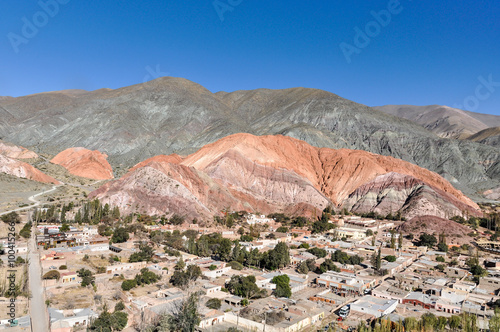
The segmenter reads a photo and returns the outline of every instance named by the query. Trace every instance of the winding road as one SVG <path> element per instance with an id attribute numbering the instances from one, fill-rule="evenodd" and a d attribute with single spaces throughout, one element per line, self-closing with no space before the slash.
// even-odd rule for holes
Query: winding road
<path id="1" fill-rule="evenodd" d="M 6 211 L 0 213 L 0 216 L 6 214 L 13 212 L 21 211 L 23 210 L 27 210 L 40 205 L 41 203 L 40 201 L 36 200 L 36 197 L 43 195 L 50 192 L 55 191 L 58 187 L 62 185 L 62 184 L 58 185 L 55 185 L 50 189 L 40 192 L 29 197 L 28 196 L 28 200 L 34 203 L 30 205 Z"/>

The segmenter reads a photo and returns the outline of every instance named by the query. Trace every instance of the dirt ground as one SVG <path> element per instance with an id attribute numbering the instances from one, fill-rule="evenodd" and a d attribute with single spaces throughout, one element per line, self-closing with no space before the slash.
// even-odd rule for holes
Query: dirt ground
<path id="1" fill-rule="evenodd" d="M 10 273 L 8 270 L 16 270 L 16 277 L 15 281 L 16 285 L 22 286 L 27 280 L 27 274 L 25 274 L 26 270 L 24 265 L 19 266 L 12 269 L 6 266 L 7 259 L 4 255 L 4 263 L 0 270 L 0 295 L 5 294 L 6 291 L 8 291 L 9 283 L 8 277 Z M 17 317 L 24 316 L 27 306 L 27 298 L 23 296 L 18 296 L 16 302 L 16 313 Z M 5 306 L 9 303 L 10 299 L 4 297 L 0 297 L 0 319 L 6 319 L 11 318 L 7 316 L 8 310 L 9 309 Z M 4 302 L 6 305 L 3 305 Z"/>
<path id="2" fill-rule="evenodd" d="M 20 207 L 21 205 L 30 203 L 28 197 L 38 192 L 49 189 L 51 185 L 40 183 L 26 179 L 22 179 L 2 173 L 0 173 L 0 211 L 4 211 L 15 208 Z"/>
<path id="3" fill-rule="evenodd" d="M 15 302 L 15 309 L 16 317 L 21 317 L 25 316 L 29 313 L 28 300 L 25 298 L 17 298 Z M 10 310 L 7 306 L 11 304 L 10 299 L 6 298 L 0 298 L 0 319 L 9 319 L 12 317 L 8 316 L 9 309 Z"/>
<path id="4" fill-rule="evenodd" d="M 93 306 L 94 302 L 94 290 L 90 287 L 82 287 L 78 285 L 74 285 L 76 286 L 61 288 L 55 288 L 47 290 L 47 295 L 50 302 L 51 307 L 58 309 L 66 309 L 87 308 Z"/>

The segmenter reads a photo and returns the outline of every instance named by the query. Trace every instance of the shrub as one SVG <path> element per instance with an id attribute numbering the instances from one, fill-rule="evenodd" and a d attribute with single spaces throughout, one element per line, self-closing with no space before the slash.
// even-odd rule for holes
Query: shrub
<path id="1" fill-rule="evenodd" d="M 125 309 L 125 306 L 123 302 L 121 301 L 119 302 L 115 305 L 115 309 L 113 310 L 117 311 L 120 311 Z"/>
<path id="2" fill-rule="evenodd" d="M 216 298 L 210 298 L 205 304 L 205 306 L 211 309 L 215 309 L 217 310 L 221 308 L 221 300 Z"/>
<path id="3" fill-rule="evenodd" d="M 131 279 L 123 281 L 121 287 L 124 291 L 128 291 L 135 287 L 136 287 L 136 281 L 134 279 Z"/>
<path id="4" fill-rule="evenodd" d="M 59 270 L 66 270 L 67 268 L 67 266 L 65 265 L 61 265 L 59 268 Z"/>
<path id="5" fill-rule="evenodd" d="M 394 262 L 396 261 L 396 257 L 392 255 L 387 255 L 389 256 L 385 256 L 384 259 L 385 260 L 388 262 Z"/>
<path id="6" fill-rule="evenodd" d="M 55 270 L 52 270 L 43 275 L 43 279 L 55 279 L 59 280 L 60 278 L 60 274 L 59 272 Z"/>
<path id="7" fill-rule="evenodd" d="M 236 261 L 231 261 L 228 265 L 233 269 L 238 271 L 243 269 L 243 265 L 240 263 Z"/>

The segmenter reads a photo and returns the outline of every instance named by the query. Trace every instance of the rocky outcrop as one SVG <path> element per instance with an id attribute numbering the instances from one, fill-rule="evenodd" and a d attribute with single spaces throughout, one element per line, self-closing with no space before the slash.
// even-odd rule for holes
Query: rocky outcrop
<path id="1" fill-rule="evenodd" d="M 20 178 L 24 178 L 40 182 L 46 183 L 59 184 L 59 181 L 49 176 L 37 169 L 27 163 L 5 156 L 0 153 L 0 172 L 15 176 Z"/>
<path id="2" fill-rule="evenodd" d="M 388 196 L 389 201 L 394 199 L 394 211 L 399 210 L 408 217 L 423 213 L 439 215 L 448 208 L 458 215 L 467 210 L 476 213 L 478 206 L 437 174 L 395 158 L 377 155 L 363 151 L 316 148 L 303 141 L 284 136 L 255 136 L 248 134 L 235 134 L 217 141 L 184 158 L 177 156 L 161 156 L 150 159 L 135 166 L 121 179 L 105 185 L 90 195 L 129 209 L 138 206 L 148 212 L 185 213 L 192 215 L 213 214 L 225 208 L 240 210 L 268 212 L 299 210 L 312 215 L 329 205 L 342 206 L 347 200 L 352 207 L 358 202 L 363 208 L 384 209 L 389 213 L 388 202 L 376 207 L 369 199 L 375 190 L 383 191 L 382 187 L 395 188 L 394 197 Z M 181 196 L 184 203 L 177 202 L 178 208 L 169 201 L 174 201 Z M 187 213 L 189 205 L 194 212 Z M 414 195 L 409 204 L 405 202 Z M 430 200 L 423 205 L 424 199 Z M 141 194 L 134 194 L 137 189 Z M 136 202 L 130 197 L 137 197 Z"/>
<path id="3" fill-rule="evenodd" d="M 470 244 L 474 239 L 468 235 L 471 231 L 469 228 L 454 221 L 434 216 L 423 215 L 421 216 L 415 217 L 403 223 L 399 229 L 403 235 L 412 235 L 414 239 L 418 239 L 421 233 L 425 233 L 433 235 L 438 238 L 439 234 L 444 234 L 446 237 L 446 243 L 449 245 L 455 245 Z"/>
<path id="4" fill-rule="evenodd" d="M 64 150 L 55 156 L 51 161 L 52 163 L 60 165 L 67 169 L 69 173 L 78 176 L 91 179 L 100 180 L 105 180 L 114 178 L 112 168 L 107 161 L 107 155 L 97 151 L 93 151 L 79 147 L 77 148 L 72 148 Z"/>
<path id="5" fill-rule="evenodd" d="M 373 180 L 361 186 L 352 193 L 345 202 L 343 206 L 352 211 L 361 213 L 374 212 L 378 214 L 385 215 L 399 211 L 407 218 L 411 218 L 421 215 L 430 215 L 445 218 L 450 218 L 454 216 L 471 215 L 479 216 L 480 212 L 474 207 L 463 202 L 453 195 L 435 187 L 423 181 L 412 176 L 392 172 L 378 176 Z"/>
<path id="6" fill-rule="evenodd" d="M 239 177 L 230 183 L 212 177 L 191 167 L 174 163 L 153 161 L 141 167 L 135 167 L 121 179 L 106 184 L 92 193 L 89 197 L 97 197 L 103 201 L 119 206 L 121 210 L 129 212 L 136 211 L 162 215 L 175 213 L 191 218 L 209 217 L 227 208 L 235 210 L 257 211 L 264 213 L 283 211 L 298 205 L 303 209 L 310 212 L 316 209 L 322 209 L 330 203 L 328 199 L 310 183 L 295 174 L 262 166 L 248 165 L 242 165 L 239 169 Z M 242 180 L 248 175 L 248 181 Z M 246 186 L 251 182 L 255 182 L 250 186 Z"/>
<path id="7" fill-rule="evenodd" d="M 23 147 L 18 146 L 4 142 L 0 141 L 0 154 L 6 156 L 10 158 L 19 159 L 31 159 L 38 158 L 38 155 L 34 152 L 27 149 Z"/>

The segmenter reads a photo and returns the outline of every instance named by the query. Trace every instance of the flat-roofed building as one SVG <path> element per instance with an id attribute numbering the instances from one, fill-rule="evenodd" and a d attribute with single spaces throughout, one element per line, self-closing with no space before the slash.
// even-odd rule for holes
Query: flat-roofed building
<path id="1" fill-rule="evenodd" d="M 368 295 L 369 296 L 365 296 L 351 304 L 351 311 L 354 311 L 373 316 L 377 318 L 387 315 L 393 312 L 396 308 L 398 304 L 398 300 L 383 299 Z"/>

